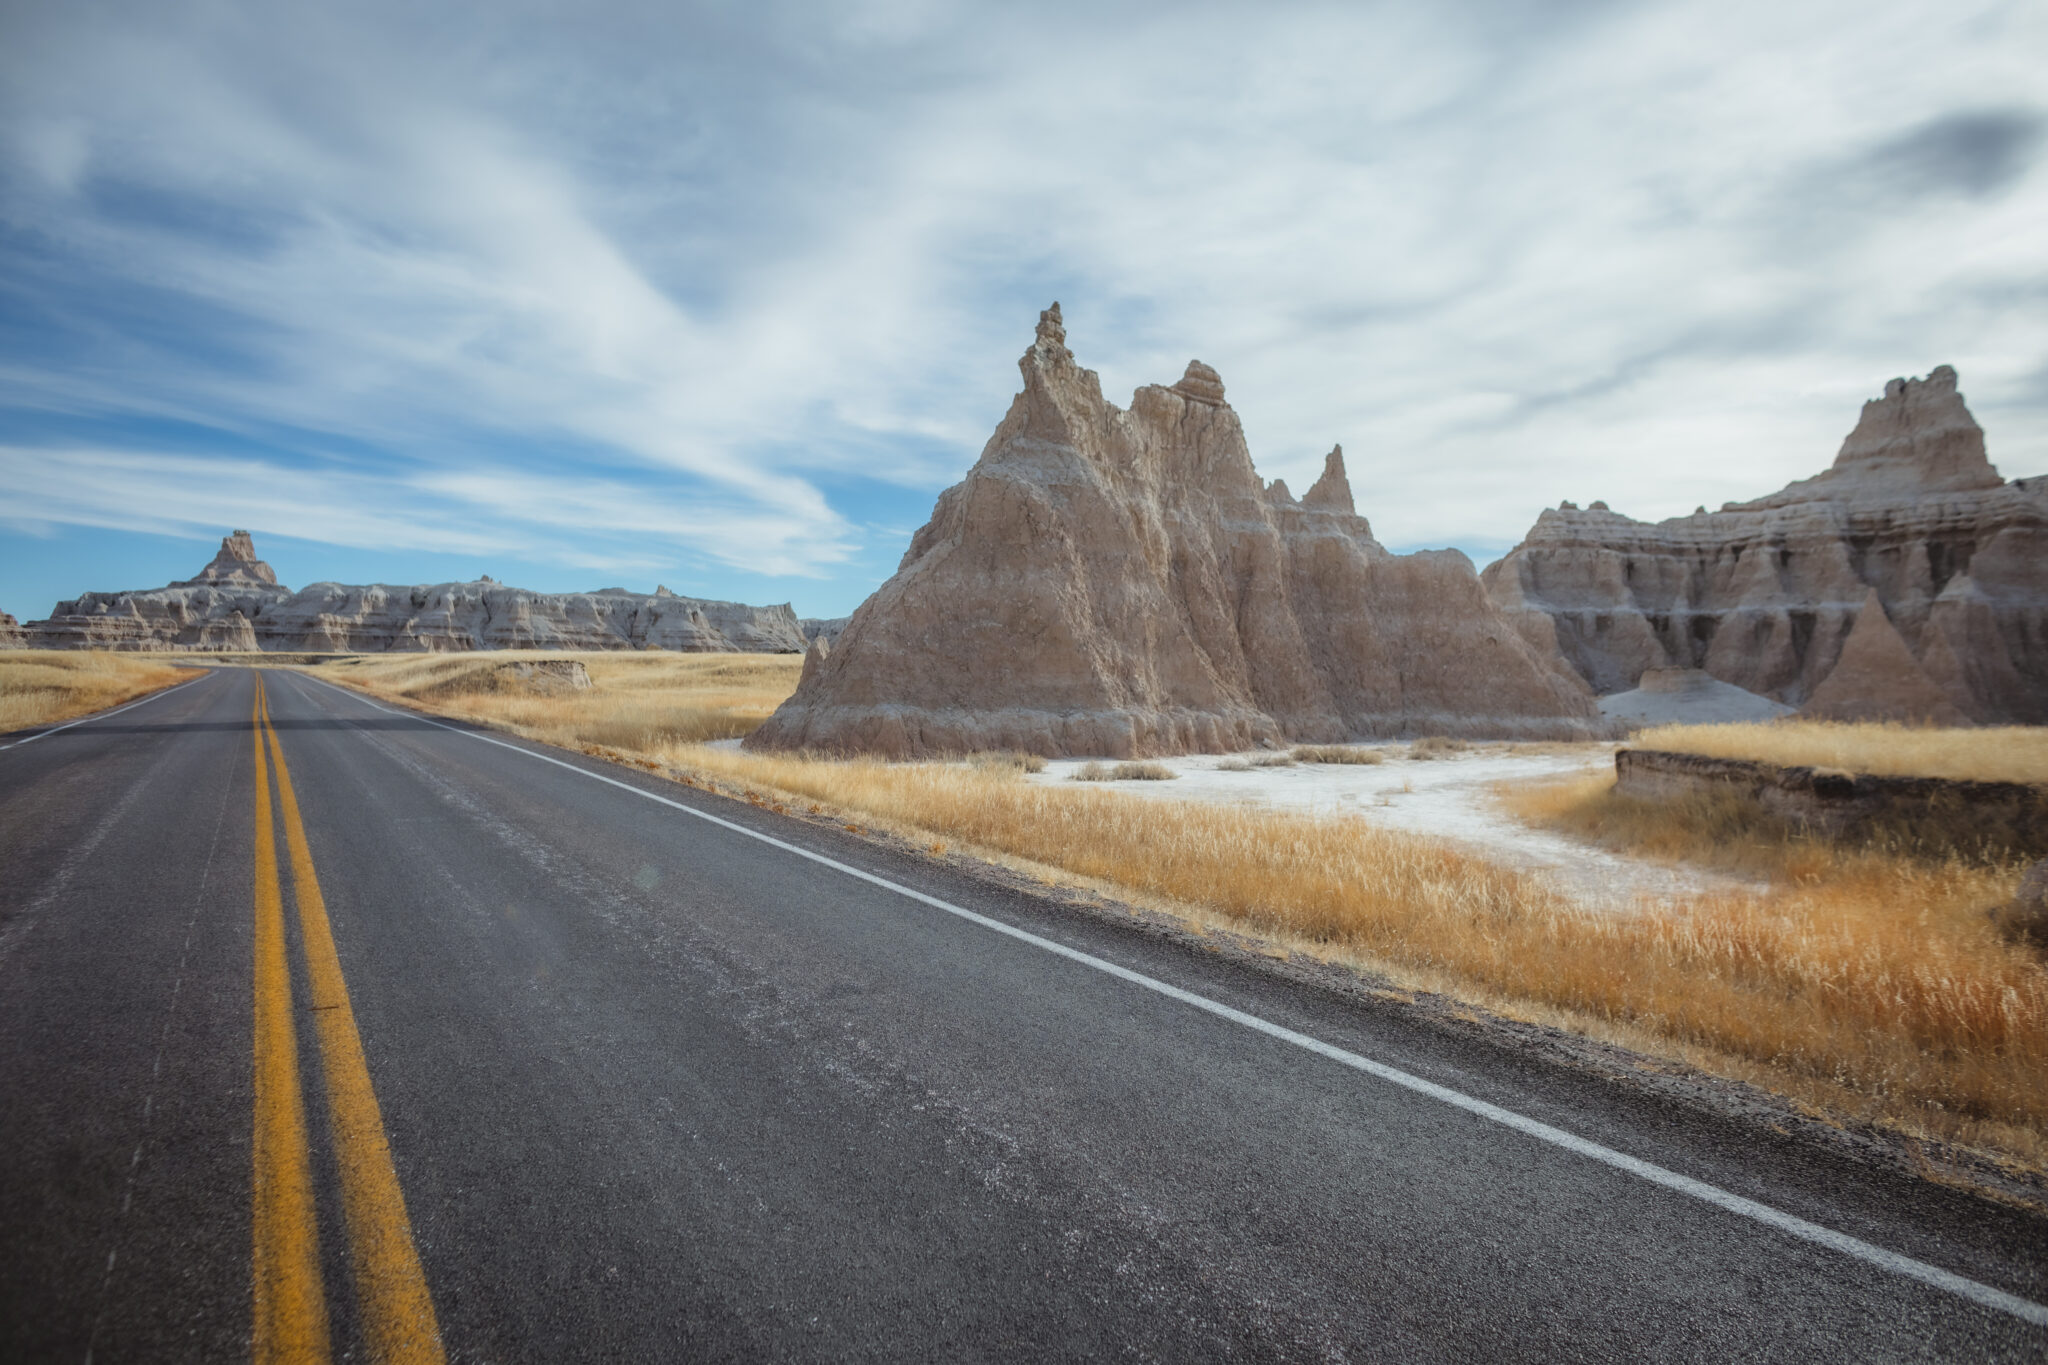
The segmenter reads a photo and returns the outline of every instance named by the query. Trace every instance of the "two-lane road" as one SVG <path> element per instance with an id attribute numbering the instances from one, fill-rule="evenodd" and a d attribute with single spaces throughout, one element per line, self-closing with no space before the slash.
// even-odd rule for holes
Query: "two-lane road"
<path id="1" fill-rule="evenodd" d="M 2048 1344 L 2048 1223 L 1436 1029 L 1407 1013 L 1304 991 L 1176 940 L 1079 913 L 839 834 L 566 755 L 398 713 L 294 675 L 224 670 L 144 703 L 0 753 L 0 1360 L 229 1359 L 330 1348 L 337 1359 L 930 1359 L 2042 1360 Z"/>

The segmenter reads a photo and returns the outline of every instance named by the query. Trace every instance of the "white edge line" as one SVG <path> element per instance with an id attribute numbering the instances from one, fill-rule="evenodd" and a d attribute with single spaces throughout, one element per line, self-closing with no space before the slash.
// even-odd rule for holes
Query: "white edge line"
<path id="1" fill-rule="evenodd" d="M 106 719 L 165 696 L 202 680 L 206 674 L 202 674 L 201 678 L 186 679 L 113 709 L 91 714 L 37 733 L 28 737 L 0 747 L 0 753 L 25 745 L 47 736 L 85 723 Z M 211 673 L 214 669 L 208 668 L 205 673 Z"/>
<path id="2" fill-rule="evenodd" d="M 386 713 L 420 721 L 544 762 L 658 803 L 1178 1001 L 1526 1135 L 1799 1238 L 2041 1326 L 2048 1326 L 2047 1306 L 1836 1231 L 1608 1147 L 1079 950 L 947 902 L 834 859 L 578 765 L 480 733 L 415 713 L 389 708 L 322 679 L 308 679 Z"/>

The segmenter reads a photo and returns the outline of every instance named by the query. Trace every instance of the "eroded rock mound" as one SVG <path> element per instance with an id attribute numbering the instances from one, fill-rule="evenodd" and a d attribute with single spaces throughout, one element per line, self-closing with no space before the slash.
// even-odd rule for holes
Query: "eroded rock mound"
<path id="1" fill-rule="evenodd" d="M 1619 725 L 1631 727 L 1674 724 L 1710 724 L 1769 721 L 1791 714 L 1794 709 L 1720 680 L 1699 669 L 1664 668 L 1645 670 L 1635 689 L 1599 698 L 1600 714 Z"/>
<path id="2" fill-rule="evenodd" d="M 16 649 L 25 647 L 26 641 L 19 623 L 15 617 L 5 611 L 0 611 L 0 649 Z"/>
<path id="3" fill-rule="evenodd" d="M 614 587 L 592 593 L 544 594 L 504 586 L 486 576 L 472 582 L 409 586 L 316 583 L 295 593 L 278 583 L 270 566 L 257 559 L 248 531 L 235 531 L 199 576 L 160 589 L 88 594 L 58 606 L 50 618 L 23 628 L 30 647 L 155 650 L 362 652 L 526 648 L 579 650 L 659 648 L 687 652 L 801 652 L 807 643 L 788 604 L 765 607 L 681 597 L 661 587 L 652 595 Z"/>
<path id="4" fill-rule="evenodd" d="M 748 745 L 912 755 L 996 749 L 1119 757 L 1419 733 L 1554 736 L 1590 734 L 1598 723 L 1589 694 L 1575 676 L 1536 654 L 1488 600 L 1468 559 L 1454 551 L 1389 555 L 1354 511 L 1340 450 L 1303 501 L 1261 483 L 1218 375 L 1197 361 L 1175 385 L 1140 387 L 1128 412 L 1104 401 L 1097 376 L 1075 363 L 1055 304 L 1020 363 L 1025 385 L 965 480 L 944 492 L 892 578 L 856 611 L 835 643 L 810 654 L 798 689 Z"/>
<path id="5" fill-rule="evenodd" d="M 1966 408 L 1953 368 L 1941 365 L 1923 380 L 1894 380 L 1864 410 L 1829 470 L 1764 498 L 1648 525 L 1598 505 L 1545 510 L 1522 544 L 1483 574 L 1490 594 L 1538 649 L 1563 660 L 1599 694 L 1629 690 L 1648 668 L 1695 667 L 1754 693 L 1836 718 L 1901 717 L 2005 723 L 2048 723 L 2048 488 L 2041 479 L 2004 481 L 1988 459 L 1982 430 Z M 1830 687 L 1831 675 L 1846 665 L 1852 671 Z"/>

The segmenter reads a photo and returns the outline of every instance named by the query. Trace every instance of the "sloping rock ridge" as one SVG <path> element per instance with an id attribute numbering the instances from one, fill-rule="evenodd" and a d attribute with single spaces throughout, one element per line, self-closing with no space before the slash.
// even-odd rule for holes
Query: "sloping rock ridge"
<path id="1" fill-rule="evenodd" d="M 805 639 L 812 642 L 822 639 L 829 645 L 837 640 L 850 619 L 848 616 L 838 618 L 800 618 L 799 626 Z"/>
<path id="2" fill-rule="evenodd" d="M 1454 551 L 1390 555 L 1354 510 L 1340 450 L 1303 500 L 1260 481 L 1217 372 L 1197 360 L 1177 384 L 1139 388 L 1128 412 L 1104 401 L 1096 374 L 1076 365 L 1055 304 L 1020 362 L 1024 386 L 965 480 L 943 493 L 893 576 L 856 611 L 831 647 L 813 646 L 796 692 L 746 744 L 905 756 L 1010 747 L 1050 755 L 1132 756 L 1419 733 L 1546 737 L 1591 734 L 1599 724 L 1590 694 L 1573 674 L 1532 649 L 1487 598 L 1468 559 Z"/>
<path id="3" fill-rule="evenodd" d="M 1696 668 L 1752 692 L 1826 717 L 2048 724 L 2048 479 L 2003 480 L 1988 458 L 1983 432 L 1967 409 L 1952 368 L 1941 365 L 1924 379 L 1896 379 L 1868 403 L 1829 470 L 1762 499 L 1653 524 L 1635 521 L 1597 504 L 1544 511 L 1523 543 L 1483 574 L 1488 591 L 1536 648 L 1564 661 L 1599 694 L 1628 690 L 1648 668 Z"/>
<path id="4" fill-rule="evenodd" d="M 278 584 L 270 566 L 257 559 L 248 532 L 236 531 L 200 576 L 159 589 L 89 594 L 58 605 L 51 618 L 22 627 L 28 647 L 159 650 L 357 652 L 504 649 L 602 650 L 656 648 L 688 652 L 801 652 L 807 644 L 790 605 L 759 607 L 678 596 L 661 587 L 651 595 L 614 587 L 590 593 L 544 594 L 508 587 L 485 577 L 473 582 L 415 586 L 315 584 L 295 592 Z"/>
<path id="5" fill-rule="evenodd" d="M 0 649 L 12 649 L 25 647 L 26 642 L 18 620 L 7 612 L 0 611 Z"/>

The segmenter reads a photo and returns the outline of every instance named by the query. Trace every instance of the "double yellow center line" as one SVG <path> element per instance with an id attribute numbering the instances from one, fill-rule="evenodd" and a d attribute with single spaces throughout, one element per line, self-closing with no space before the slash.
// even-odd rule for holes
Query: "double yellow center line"
<path id="1" fill-rule="evenodd" d="M 414 1241 L 283 751 L 270 719 L 260 672 L 252 712 L 255 764 L 254 1010 L 253 1355 L 256 1362 L 328 1362 L 331 1358 L 330 1330 L 321 1269 L 306 1109 L 301 1082 L 270 774 L 274 769 L 320 1060 L 359 1313 L 373 1361 L 441 1363 L 443 1355 L 435 1314 Z"/>

